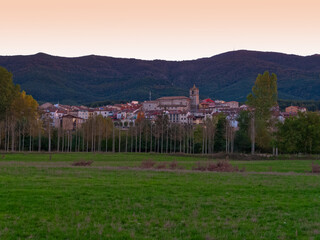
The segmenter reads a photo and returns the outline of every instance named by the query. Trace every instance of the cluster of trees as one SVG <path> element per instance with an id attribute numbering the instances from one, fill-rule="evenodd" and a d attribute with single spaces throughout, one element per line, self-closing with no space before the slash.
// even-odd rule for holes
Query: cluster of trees
<path id="1" fill-rule="evenodd" d="M 256 149 L 260 152 L 271 152 L 277 155 L 279 150 L 282 153 L 307 153 L 309 154 L 320 153 L 320 117 L 319 113 L 315 112 L 300 113 L 296 116 L 290 117 L 280 122 L 278 116 L 273 114 L 278 106 L 277 95 L 277 75 L 266 72 L 263 75 L 259 74 L 252 89 L 252 93 L 247 96 L 247 103 L 251 110 L 241 112 L 238 118 L 239 129 L 236 133 L 236 140 L 237 148 L 245 152 L 251 151 L 254 154 Z"/>
<path id="2" fill-rule="evenodd" d="M 39 126 L 38 104 L 31 96 L 20 90 L 20 86 L 14 84 L 12 78 L 12 74 L 5 69 L 0 66 L 0 149 L 3 149 L 7 151 L 11 150 L 13 151 L 17 149 L 20 150 L 24 150 L 27 144 L 26 141 L 27 141 L 26 136 L 28 136 L 30 141 L 32 136 L 34 135 Z"/>
<path id="3" fill-rule="evenodd" d="M 299 113 L 298 116 L 289 118 L 285 122 L 277 124 L 278 129 L 276 135 L 276 142 L 283 153 L 289 153 L 310 153 L 308 154 L 320 153 L 320 117 L 318 113 L 312 112 L 306 113 Z"/>
<path id="4" fill-rule="evenodd" d="M 190 124 L 184 124 L 170 123 L 167 115 L 160 115 L 155 122 L 145 119 L 143 114 L 139 114 L 138 118 L 135 123 L 128 126 L 124 125 L 120 122 L 114 122 L 109 118 L 105 118 L 100 115 L 97 115 L 90 118 L 77 129 L 73 131 L 64 130 L 61 128 L 53 128 L 47 123 L 45 117 L 42 121 L 42 128 L 38 135 L 32 138 L 30 151 L 36 150 L 41 151 L 74 152 L 141 152 L 174 153 L 182 153 L 191 154 L 195 153 L 210 154 L 214 152 L 220 152 L 226 150 L 233 151 L 233 139 L 229 138 L 226 132 L 233 133 L 232 127 L 228 123 L 227 118 L 223 115 L 218 115 L 211 119 L 207 119 L 203 125 L 194 126 Z"/>
<path id="5" fill-rule="evenodd" d="M 0 67 L 0 150 L 9 151 L 39 151 L 76 152 L 80 151 L 87 152 L 146 152 L 200 154 L 210 154 L 223 151 L 227 153 L 240 152 L 253 153 L 258 152 L 289 153 L 320 153 L 320 116 L 314 112 L 301 113 L 297 116 L 289 118 L 281 123 L 272 113 L 277 104 L 277 78 L 275 74 L 259 74 L 253 87 L 252 92 L 247 98 L 248 111 L 241 111 L 238 117 L 238 128 L 232 126 L 233 122 L 222 113 L 205 119 L 202 125 L 170 123 L 167 114 L 159 115 L 155 122 L 150 121 L 140 112 L 134 125 L 123 125 L 119 122 L 114 122 L 109 118 L 104 118 L 100 115 L 94 116 L 73 131 L 68 131 L 61 128 L 53 128 L 50 117 L 39 112 L 37 103 L 31 96 L 20 90 L 19 86 L 14 84 L 12 80 L 12 74 L 5 69 Z"/>

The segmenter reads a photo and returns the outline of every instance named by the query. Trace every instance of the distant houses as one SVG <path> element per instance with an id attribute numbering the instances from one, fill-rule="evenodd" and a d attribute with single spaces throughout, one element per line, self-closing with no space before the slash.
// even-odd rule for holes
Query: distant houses
<path id="1" fill-rule="evenodd" d="M 238 126 L 236 121 L 240 111 L 248 110 L 248 106 L 244 105 L 240 105 L 238 101 L 231 101 L 227 102 L 222 100 L 213 100 L 209 98 L 200 100 L 199 93 L 199 89 L 194 85 L 189 91 L 189 96 L 166 96 L 150 101 L 145 101 L 140 104 L 137 100 L 124 104 L 118 104 L 99 107 L 95 108 L 91 108 L 84 106 L 74 106 L 46 103 L 40 106 L 43 116 L 51 119 L 51 125 L 57 128 L 61 128 L 67 130 L 74 130 L 78 128 L 91 117 L 100 115 L 105 118 L 109 117 L 115 122 L 119 122 L 118 126 L 127 126 L 134 125 L 140 111 L 144 117 L 151 121 L 155 121 L 159 115 L 167 115 L 170 123 L 183 124 L 192 124 L 190 125 L 202 124 L 205 119 L 222 113 L 227 116 L 227 119 L 231 122 L 233 126 Z M 273 109 L 273 115 L 283 122 L 284 118 L 296 115 L 300 112 L 305 112 L 306 108 L 291 106 L 285 109 L 285 112 L 280 112 L 279 107 Z"/>
<path id="2" fill-rule="evenodd" d="M 80 127 L 82 123 L 83 123 L 91 117 L 100 115 L 105 118 L 110 117 L 113 121 L 124 122 L 134 122 L 137 116 L 138 111 L 141 111 L 141 105 L 135 101 L 134 103 L 120 104 L 113 106 L 107 106 L 96 108 L 91 108 L 84 106 L 74 106 L 64 105 L 58 104 L 54 105 L 50 103 L 46 103 L 40 106 L 42 113 L 43 118 L 51 118 L 51 125 L 57 128 L 61 128 L 65 130 L 74 130 Z"/>
<path id="3" fill-rule="evenodd" d="M 294 106 L 290 106 L 285 108 L 285 112 L 291 114 L 297 114 L 299 112 L 306 112 L 307 110 L 307 109 L 303 107 Z"/>

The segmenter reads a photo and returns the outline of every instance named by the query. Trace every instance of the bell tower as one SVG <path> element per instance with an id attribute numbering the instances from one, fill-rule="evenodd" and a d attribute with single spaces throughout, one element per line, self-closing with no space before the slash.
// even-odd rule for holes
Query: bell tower
<path id="1" fill-rule="evenodd" d="M 195 85 L 194 83 L 194 85 L 191 89 L 190 87 L 190 92 L 189 96 L 190 94 L 191 104 L 191 111 L 193 112 L 197 112 L 199 105 L 199 90 Z"/>

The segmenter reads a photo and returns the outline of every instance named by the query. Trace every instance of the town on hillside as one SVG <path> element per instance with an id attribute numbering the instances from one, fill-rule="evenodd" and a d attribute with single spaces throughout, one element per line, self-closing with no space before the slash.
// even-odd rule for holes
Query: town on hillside
<path id="1" fill-rule="evenodd" d="M 105 118 L 109 117 L 118 126 L 124 128 L 134 126 L 136 120 L 140 114 L 150 121 L 154 122 L 159 115 L 167 115 L 170 123 L 195 125 L 202 124 L 206 119 L 222 113 L 226 116 L 232 127 L 237 128 L 238 125 L 237 118 L 240 112 L 249 109 L 247 105 L 239 105 L 239 102 L 233 101 L 213 100 L 209 98 L 200 100 L 199 95 L 199 89 L 194 85 L 189 92 L 189 97 L 185 96 L 168 96 L 159 98 L 155 100 L 151 100 L 142 102 L 134 101 L 123 104 L 110 105 L 94 108 L 83 106 L 74 106 L 48 103 L 44 103 L 39 107 L 42 113 L 42 118 L 49 118 L 53 127 L 57 128 L 61 128 L 65 130 L 74 130 L 81 127 L 81 124 L 94 116 L 100 115 Z M 286 117 L 295 116 L 300 112 L 306 112 L 306 107 L 290 106 L 285 109 L 282 113 L 278 107 L 273 108 L 273 114 L 279 121 L 283 122 Z"/>

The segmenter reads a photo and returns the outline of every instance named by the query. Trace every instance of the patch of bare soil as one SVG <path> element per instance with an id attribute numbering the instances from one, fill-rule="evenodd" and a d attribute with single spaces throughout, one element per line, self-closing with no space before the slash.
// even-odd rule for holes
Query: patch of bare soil
<path id="1" fill-rule="evenodd" d="M 157 162 L 151 159 L 149 159 L 147 160 L 142 161 L 140 168 L 145 169 L 172 169 L 170 170 L 179 169 L 183 169 L 183 167 L 178 165 L 179 164 L 175 161 L 169 162 Z"/>
<path id="2" fill-rule="evenodd" d="M 245 170 L 244 168 L 240 170 L 239 171 L 238 167 L 232 165 L 226 160 L 221 160 L 223 161 L 219 161 L 216 163 L 208 162 L 210 163 L 204 162 L 199 162 L 198 161 L 197 166 L 194 167 L 193 170 L 204 171 L 224 172 L 244 172 Z"/>
<path id="3" fill-rule="evenodd" d="M 320 165 L 318 164 L 312 163 L 312 167 L 311 165 L 312 169 L 312 171 L 310 172 L 318 174 L 320 173 Z"/>
<path id="4" fill-rule="evenodd" d="M 91 166 L 93 162 L 94 161 L 76 161 L 78 162 L 74 162 L 73 161 L 72 166 Z"/>

